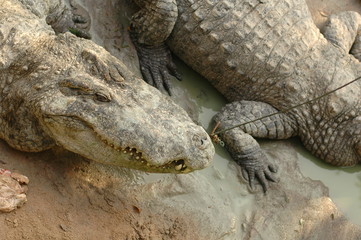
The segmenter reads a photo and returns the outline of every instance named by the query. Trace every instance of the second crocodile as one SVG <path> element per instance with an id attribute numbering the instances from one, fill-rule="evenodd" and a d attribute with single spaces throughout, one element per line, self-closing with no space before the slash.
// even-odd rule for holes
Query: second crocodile
<path id="1" fill-rule="evenodd" d="M 221 0 L 150 0 L 144 1 L 134 0 L 142 9 L 132 17 L 131 35 L 138 51 L 142 73 L 146 81 L 159 88 L 171 91 L 169 81 L 171 75 L 177 75 L 166 46 L 165 41 L 173 52 L 194 69 L 210 81 L 230 102 L 214 119 L 220 123 L 219 130 L 224 129 L 277 112 L 283 112 L 293 106 L 311 100 L 352 80 L 361 75 L 361 64 L 355 57 L 359 56 L 361 41 L 360 34 L 361 16 L 354 12 L 346 12 L 332 17 L 323 36 L 314 23 L 305 0 L 241 0 L 237 1 Z M 232 156 L 242 168 L 243 174 L 252 187 L 257 178 L 266 191 L 269 180 L 274 181 L 276 168 L 267 158 L 254 138 L 284 139 L 299 135 L 306 148 L 318 157 L 336 166 L 351 166 L 361 162 L 361 84 L 356 82 L 315 102 L 224 132 L 221 136 Z"/>

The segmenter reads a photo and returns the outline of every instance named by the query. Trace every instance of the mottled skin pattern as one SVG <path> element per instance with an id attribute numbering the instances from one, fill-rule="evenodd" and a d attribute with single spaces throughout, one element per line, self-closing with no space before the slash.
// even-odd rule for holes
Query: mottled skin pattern
<path id="1" fill-rule="evenodd" d="M 95 161 L 152 172 L 166 172 L 183 173 L 206 167 L 213 157 L 214 149 L 206 132 L 189 118 L 186 112 L 161 93 L 132 74 L 125 65 L 102 48 L 89 40 L 77 37 L 70 33 L 55 34 L 53 28 L 62 32 L 74 27 L 74 17 L 59 0 L 30 1 L 0 0 L 0 138 L 4 139 L 9 145 L 21 151 L 36 152 L 48 149 L 57 144 L 71 151 Z M 50 15 L 52 26 L 48 25 Z"/>
<path id="2" fill-rule="evenodd" d="M 357 34 L 360 30 L 361 18 L 357 13 L 348 12 L 332 17 L 323 36 L 313 22 L 305 0 L 146 0 L 140 5 L 142 13 L 135 16 L 131 25 L 131 33 L 137 48 L 144 77 L 149 82 L 163 82 L 166 87 L 172 71 L 166 73 L 169 60 L 165 57 L 159 59 L 159 53 L 155 57 L 142 51 L 142 47 L 149 49 L 153 46 L 158 49 L 166 41 L 172 51 L 190 66 L 209 80 L 231 103 L 215 116 L 215 121 L 220 121 L 220 130 L 278 111 L 283 111 L 294 105 L 310 100 L 342 85 L 361 75 L 361 64 L 355 57 L 360 56 L 360 38 Z M 305 147 L 318 157 L 336 166 L 351 166 L 361 162 L 361 86 L 359 81 L 316 102 L 302 106 L 291 111 L 271 117 L 228 131 L 220 135 L 234 159 L 242 166 L 243 174 L 252 187 L 255 179 L 259 180 L 266 191 L 269 180 L 274 180 L 275 167 L 270 163 L 253 137 L 275 139 L 283 139 L 299 135 Z M 151 65 L 142 64 L 153 61 L 158 63 Z M 350 49 L 355 56 L 349 54 Z M 152 84 L 158 86 L 162 84 Z"/>

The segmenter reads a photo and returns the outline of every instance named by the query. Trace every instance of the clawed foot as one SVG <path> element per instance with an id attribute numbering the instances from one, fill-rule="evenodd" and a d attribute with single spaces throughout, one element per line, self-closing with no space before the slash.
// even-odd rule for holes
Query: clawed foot
<path id="1" fill-rule="evenodd" d="M 82 7 L 78 4 L 77 4 L 72 0 L 70 1 L 72 16 L 72 20 L 74 27 L 75 28 L 69 28 L 68 30 L 75 35 L 82 38 L 88 39 L 92 38 L 88 32 L 90 28 L 91 20 L 89 13 Z"/>
<path id="2" fill-rule="evenodd" d="M 277 171 L 277 167 L 273 164 L 269 162 L 264 153 L 260 152 L 258 154 L 250 156 L 242 156 L 237 162 L 241 167 L 242 175 L 245 180 L 248 181 L 251 190 L 254 190 L 254 185 L 257 178 L 262 187 L 265 194 L 267 192 L 269 185 L 269 181 L 274 182 L 278 182 L 278 179 L 274 175 Z M 263 156 L 259 157 L 260 153 Z"/>
<path id="3" fill-rule="evenodd" d="M 170 82 L 171 76 L 175 77 L 179 80 L 181 80 L 181 75 L 177 71 L 176 66 L 172 60 L 171 52 L 165 44 L 158 46 L 148 46 L 139 44 L 131 32 L 131 37 L 134 44 L 137 50 L 139 60 L 140 68 L 143 78 L 147 83 L 155 87 L 160 90 L 165 90 L 171 97 L 172 91 Z"/>
<path id="4" fill-rule="evenodd" d="M 72 2 L 71 0 L 71 9 L 66 8 L 61 12 L 55 12 L 49 15 L 46 20 L 48 24 L 52 26 L 52 27 L 56 33 L 63 33 L 68 31 L 79 37 L 87 39 L 92 38 L 88 31 L 90 27 L 90 16 L 86 10 L 79 5 Z"/>

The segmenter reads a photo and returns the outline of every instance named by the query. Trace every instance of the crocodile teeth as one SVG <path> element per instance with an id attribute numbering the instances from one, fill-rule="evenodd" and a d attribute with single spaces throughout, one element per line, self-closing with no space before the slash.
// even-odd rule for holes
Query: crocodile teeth
<path id="1" fill-rule="evenodd" d="M 178 164 L 180 165 L 176 165 L 175 168 L 176 171 L 180 171 L 183 167 L 185 165 L 182 164 Z"/>

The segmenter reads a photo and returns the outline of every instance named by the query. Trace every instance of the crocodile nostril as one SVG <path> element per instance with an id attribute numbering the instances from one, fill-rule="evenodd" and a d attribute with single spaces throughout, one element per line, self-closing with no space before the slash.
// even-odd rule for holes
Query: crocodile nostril
<path id="1" fill-rule="evenodd" d="M 209 145 L 209 141 L 208 137 L 204 135 L 202 136 L 195 134 L 197 135 L 194 135 L 192 139 L 197 148 L 201 149 L 205 149 Z"/>

